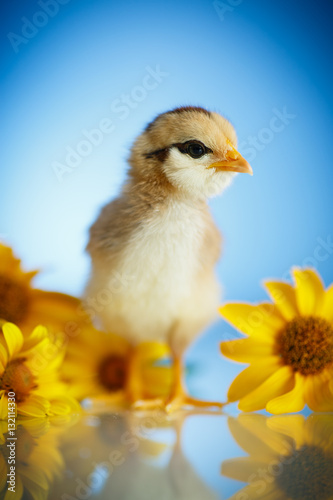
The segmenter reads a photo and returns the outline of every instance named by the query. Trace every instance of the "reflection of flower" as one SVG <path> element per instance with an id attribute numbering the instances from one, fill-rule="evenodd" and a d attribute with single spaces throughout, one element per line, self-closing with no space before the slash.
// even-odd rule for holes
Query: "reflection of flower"
<path id="1" fill-rule="evenodd" d="M 82 327 L 79 336 L 67 345 L 67 352 L 62 369 L 63 378 L 70 383 L 71 394 L 79 399 L 102 396 L 103 402 L 107 397 L 112 401 L 125 401 L 124 392 L 127 380 L 131 351 L 131 347 L 125 339 L 116 335 L 96 330 L 91 327 Z M 172 369 L 168 366 L 156 366 L 153 362 L 168 354 L 167 345 L 147 341 L 136 348 L 136 354 L 139 358 L 141 367 L 140 374 L 144 391 L 141 397 L 148 398 L 168 396 L 172 383 Z"/>
<path id="2" fill-rule="evenodd" d="M 332 417 L 327 415 L 312 415 L 306 419 L 300 415 L 268 418 L 262 415 L 243 415 L 229 419 L 229 428 L 236 441 L 250 456 L 223 461 L 222 474 L 233 479 L 249 483 L 246 487 L 231 497 L 229 500 L 316 500 L 333 500 L 333 424 Z"/>
<path id="3" fill-rule="evenodd" d="M 234 360 L 251 364 L 233 382 L 228 393 L 229 402 L 240 400 L 239 408 L 244 411 L 253 411 L 265 408 L 272 413 L 299 412 L 306 403 L 313 411 L 333 411 L 333 285 L 325 292 L 321 279 L 315 271 L 294 269 L 295 288 L 285 282 L 267 282 L 266 286 L 275 304 L 265 303 L 255 306 L 244 304 L 227 304 L 220 309 L 222 316 L 250 338 L 222 342 L 221 348 L 224 355 Z"/>
<path id="4" fill-rule="evenodd" d="M 46 326 L 51 333 L 57 333 L 66 330 L 67 327 L 73 329 L 73 322 L 79 324 L 80 316 L 79 310 L 80 302 L 78 299 L 61 293 L 42 291 L 31 287 L 31 281 L 38 271 L 25 272 L 21 269 L 20 260 L 16 258 L 10 248 L 0 243 L 0 319 L 18 324 L 23 334 L 29 333 L 34 327 L 40 324 Z"/>
<path id="5" fill-rule="evenodd" d="M 63 459 L 59 451 L 59 447 L 58 443 L 59 435 L 64 430 L 63 421 L 61 426 L 56 426 L 50 423 L 49 419 L 35 419 L 29 420 L 25 419 L 18 422 L 15 432 L 16 439 L 15 446 L 15 493 L 7 491 L 3 498 L 6 500 L 26 498 L 37 500 L 46 500 L 49 496 L 49 489 L 55 477 L 59 477 L 64 467 Z M 6 445 L 11 441 L 7 441 L 8 436 L 7 431 L 7 422 L 0 422 L 0 442 L 1 446 L 0 459 L 0 493 L 4 494 L 7 487 L 7 475 L 10 471 L 10 466 L 8 463 L 9 449 Z"/>
<path id="6" fill-rule="evenodd" d="M 79 406 L 74 399 L 66 396 L 67 386 L 59 380 L 59 368 L 62 362 L 64 353 L 62 349 L 51 341 L 46 329 L 41 326 L 36 327 L 30 335 L 24 338 L 19 328 L 11 323 L 4 323 L 0 332 L 0 419 L 7 419 L 9 408 L 11 413 L 16 411 L 18 415 L 41 417 L 48 415 L 62 415 L 79 411 Z"/>

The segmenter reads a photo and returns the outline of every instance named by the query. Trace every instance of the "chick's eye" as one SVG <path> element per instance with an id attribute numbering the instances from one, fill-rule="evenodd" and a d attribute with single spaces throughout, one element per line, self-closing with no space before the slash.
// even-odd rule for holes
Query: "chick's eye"
<path id="1" fill-rule="evenodd" d="M 199 158 L 204 155 L 206 151 L 202 145 L 197 143 L 190 143 L 187 147 L 187 153 L 193 158 Z"/>

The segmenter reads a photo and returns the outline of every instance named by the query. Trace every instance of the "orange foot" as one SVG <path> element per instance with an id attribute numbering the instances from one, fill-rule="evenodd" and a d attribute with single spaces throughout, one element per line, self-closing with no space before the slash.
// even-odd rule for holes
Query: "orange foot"
<path id="1" fill-rule="evenodd" d="M 167 412 L 171 412 L 182 409 L 187 407 L 208 408 L 214 407 L 220 409 L 222 409 L 224 405 L 219 402 L 206 401 L 197 399 L 192 397 L 187 394 L 183 379 L 183 367 L 181 358 L 174 353 L 174 367 L 175 381 L 173 390 L 173 394 L 167 402 L 165 407 Z"/>
<path id="2" fill-rule="evenodd" d="M 136 399 L 138 400 L 132 402 L 131 407 L 132 409 L 137 410 L 143 410 L 143 411 L 147 410 L 164 409 L 166 404 L 166 403 L 165 399 L 160 398 L 156 398 L 154 399 Z"/>
<path id="3" fill-rule="evenodd" d="M 214 407 L 220 409 L 224 407 L 223 403 L 218 402 L 206 401 L 194 398 L 184 393 L 185 394 L 180 394 L 176 395 L 170 399 L 167 403 L 165 407 L 166 411 L 170 413 L 175 411 L 189 407 L 204 408 L 212 408 Z"/>

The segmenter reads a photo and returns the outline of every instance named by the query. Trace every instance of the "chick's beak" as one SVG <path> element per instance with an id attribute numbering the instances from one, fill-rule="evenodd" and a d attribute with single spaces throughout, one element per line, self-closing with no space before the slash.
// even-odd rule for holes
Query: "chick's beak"
<path id="1" fill-rule="evenodd" d="M 250 165 L 240 154 L 232 145 L 228 140 L 228 144 L 231 149 L 226 152 L 225 157 L 226 159 L 222 161 L 218 161 L 213 163 L 207 167 L 209 169 L 214 168 L 218 171 L 227 171 L 234 172 L 247 173 L 253 176 L 253 171 Z"/>

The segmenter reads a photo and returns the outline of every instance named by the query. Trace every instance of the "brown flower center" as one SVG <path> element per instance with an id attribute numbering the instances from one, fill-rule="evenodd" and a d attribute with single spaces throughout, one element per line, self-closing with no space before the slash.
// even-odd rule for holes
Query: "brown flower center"
<path id="1" fill-rule="evenodd" d="M 290 365 L 295 371 L 298 371 L 304 375 L 319 373 L 327 366 L 333 363 L 333 327 L 327 320 L 317 317 L 307 316 L 309 317 L 297 317 L 287 323 L 286 327 L 281 331 L 278 340 L 278 351 L 282 357 L 286 364 Z"/>
<path id="2" fill-rule="evenodd" d="M 8 363 L 8 364 L 0 380 L 0 386 L 1 390 L 5 390 L 6 394 L 11 391 L 15 393 L 16 402 L 23 402 L 27 397 L 33 389 L 37 387 L 35 380 L 35 378 L 27 366 L 24 364 L 25 358 L 18 358 Z"/>
<path id="3" fill-rule="evenodd" d="M 276 479 L 276 483 L 280 490 L 284 492 L 286 497 L 292 500 L 315 500 L 313 499 L 327 500 L 333 496 L 333 457 L 327 454 L 319 447 L 315 446 L 305 445 L 287 459 L 281 474 Z"/>
<path id="4" fill-rule="evenodd" d="M 26 315 L 29 304 L 28 288 L 4 275 L 0 275 L 0 318 L 11 322 L 18 323 L 23 320 L 24 316 Z"/>
<path id="5" fill-rule="evenodd" d="M 100 383 L 106 388 L 110 391 L 116 391 L 124 388 L 127 372 L 127 366 L 125 358 L 119 355 L 110 355 L 101 363 L 98 374 Z"/>

